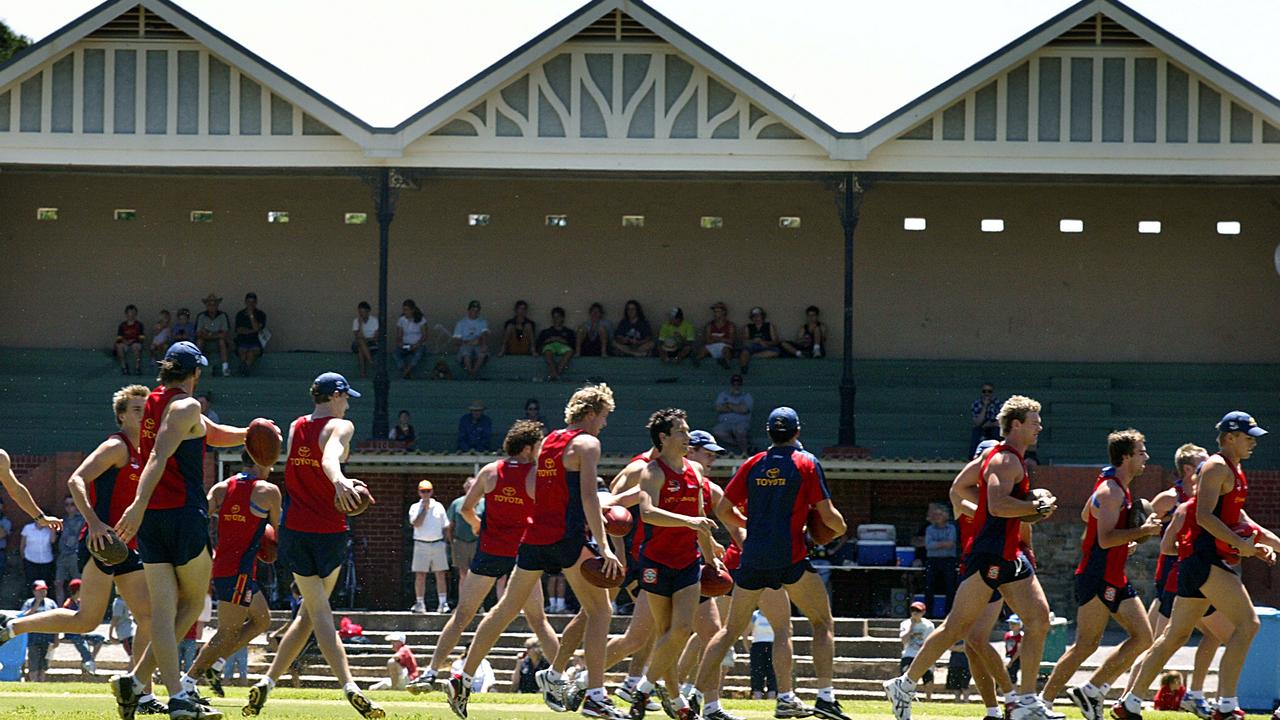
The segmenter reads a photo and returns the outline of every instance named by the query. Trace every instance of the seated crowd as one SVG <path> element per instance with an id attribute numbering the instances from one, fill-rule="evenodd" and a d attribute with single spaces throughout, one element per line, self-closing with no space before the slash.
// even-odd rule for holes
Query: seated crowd
<path id="1" fill-rule="evenodd" d="M 221 365 L 210 368 L 211 372 L 221 371 L 222 376 L 230 375 L 229 360 L 233 350 L 238 362 L 237 374 L 249 376 L 270 339 L 266 314 L 257 308 L 257 294 L 249 291 L 244 298 L 244 307 L 232 318 L 219 308 L 223 299 L 212 292 L 202 300 L 205 310 L 192 319 L 189 308 L 180 307 L 175 316 L 166 309 L 160 310 L 149 334 L 138 317 L 139 311 L 136 305 L 130 304 L 125 307 L 125 319 L 118 326 L 114 344 L 114 354 L 124 375 L 143 375 L 142 360 L 144 345 L 153 360 L 161 360 L 171 344 L 184 340 L 196 343 L 207 356 L 212 358 L 215 349 Z"/>

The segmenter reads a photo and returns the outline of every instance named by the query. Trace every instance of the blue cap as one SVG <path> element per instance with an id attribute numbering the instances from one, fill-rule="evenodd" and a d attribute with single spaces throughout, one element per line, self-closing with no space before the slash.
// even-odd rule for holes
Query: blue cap
<path id="1" fill-rule="evenodd" d="M 1245 432 L 1251 436 L 1259 438 L 1269 432 L 1260 427 L 1254 418 L 1246 412 L 1240 411 L 1233 411 L 1226 414 L 1215 428 L 1220 432 Z"/>
<path id="2" fill-rule="evenodd" d="M 796 411 L 789 407 L 784 406 L 776 408 L 770 413 L 767 424 L 767 430 L 784 432 L 795 431 L 799 429 L 800 425 Z"/>
<path id="3" fill-rule="evenodd" d="M 1000 443 L 1000 441 L 996 439 L 986 439 L 979 443 L 975 450 L 973 457 L 977 458 L 983 455 L 988 450 L 994 447 Z"/>
<path id="4" fill-rule="evenodd" d="M 690 432 L 690 438 L 689 443 L 691 447 L 700 447 L 717 454 L 722 454 L 726 452 L 724 448 L 716 443 L 716 439 L 710 432 L 703 430 L 695 430 Z"/>
<path id="5" fill-rule="evenodd" d="M 362 395 L 350 387 L 349 383 L 343 375 L 335 372 L 325 372 L 317 377 L 314 381 L 314 384 L 320 393 L 326 396 L 330 396 L 336 392 L 343 392 L 354 398 L 358 398 Z"/>
<path id="6" fill-rule="evenodd" d="M 164 360 L 176 362 L 181 367 L 188 370 L 208 366 L 208 360 L 194 343 L 187 341 L 180 341 L 171 345 L 164 356 Z"/>

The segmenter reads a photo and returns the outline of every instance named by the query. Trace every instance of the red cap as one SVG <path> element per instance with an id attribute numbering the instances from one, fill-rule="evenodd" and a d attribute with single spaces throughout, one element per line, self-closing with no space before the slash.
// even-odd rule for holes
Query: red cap
<path id="1" fill-rule="evenodd" d="M 69 580 L 69 589 L 75 589 L 81 587 L 82 583 L 81 579 L 77 578 Z"/>
<path id="2" fill-rule="evenodd" d="M 917 601 L 910 604 L 910 609 L 915 610 L 922 612 L 926 611 L 926 605 L 922 602 Z"/>

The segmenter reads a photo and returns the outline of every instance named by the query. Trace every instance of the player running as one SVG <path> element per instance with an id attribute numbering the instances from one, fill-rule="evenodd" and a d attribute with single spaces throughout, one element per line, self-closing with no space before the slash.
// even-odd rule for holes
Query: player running
<path id="1" fill-rule="evenodd" d="M 338 639 L 329 600 L 346 557 L 347 513 L 355 509 L 361 500 L 356 487 L 364 485 L 358 480 L 346 477 L 341 468 L 349 453 L 355 425 L 345 418 L 351 398 L 361 397 L 340 373 L 326 372 L 315 378 L 310 390 L 314 405 L 313 411 L 294 420 L 290 428 L 278 554 L 289 568 L 302 595 L 302 608 L 284 633 L 267 675 L 249 689 L 248 703 L 241 709 L 244 716 L 258 715 L 279 678 L 297 657 L 313 631 L 320 651 L 342 687 L 347 700 L 364 718 L 384 718 L 384 710 L 369 700 L 354 681 L 343 645 Z"/>
<path id="2" fill-rule="evenodd" d="M 422 675 L 408 686 L 411 693 L 430 690 L 439 671 L 448 667 L 448 660 L 463 632 L 499 578 L 506 578 L 514 569 L 520 541 L 529 525 L 534 501 L 534 463 L 543 434 L 542 423 L 521 419 L 515 422 L 506 435 L 502 446 L 507 458 L 484 465 L 465 498 L 460 513 L 461 517 L 475 528 L 479 537 L 477 551 L 459 590 L 458 604 L 440 634 L 430 661 Z M 527 621 L 547 655 L 555 656 L 560 641 L 544 615 L 542 589 L 536 584 L 523 608 Z M 477 507 L 483 499 L 485 513 L 477 520 Z"/>
<path id="3" fill-rule="evenodd" d="M 733 575 L 736 584 L 725 624 L 709 642 L 700 666 L 695 686 L 707 700 L 702 716 L 707 720 L 735 720 L 720 704 L 720 663 L 734 641 L 744 633 L 765 589 L 785 587 L 791 600 L 809 620 L 813 629 L 812 654 L 819 690 L 813 714 L 834 720 L 848 720 L 834 695 L 832 668 L 834 649 L 833 622 L 827 589 L 808 563 L 804 527 L 810 508 L 816 508 L 825 526 L 839 535 L 847 530 L 844 518 L 831 502 L 820 463 L 799 445 L 800 422 L 795 411 L 787 406 L 772 410 L 765 428 L 772 442 L 771 448 L 748 459 L 736 472 L 716 507 L 717 516 L 729 527 L 747 529 L 740 566 Z M 807 709 L 793 696 L 785 699 L 791 717 L 802 716 Z"/>
<path id="4" fill-rule="evenodd" d="M 530 596 L 544 572 L 562 571 L 582 605 L 586 618 L 585 651 L 589 688 L 580 712 L 587 717 L 619 718 L 626 717 L 611 702 L 603 689 L 606 640 L 611 613 L 608 593 L 585 580 L 579 567 L 583 561 L 598 554 L 603 560 L 602 569 L 606 577 L 617 578 L 623 569 L 608 544 L 596 484 L 600 447 L 599 436 L 614 405 L 612 391 L 604 384 L 585 386 L 574 393 L 566 406 L 564 416 L 567 428 L 550 433 L 542 443 L 537 463 L 532 522 L 524 534 L 516 559 L 516 569 L 501 600 L 481 621 L 461 672 L 451 675 L 447 688 L 450 707 L 460 717 L 465 718 L 473 673 Z"/>
<path id="5" fill-rule="evenodd" d="M 112 397 L 112 406 L 119 430 L 108 437 L 83 460 L 67 481 L 69 493 L 85 520 L 79 539 L 78 554 L 82 580 L 79 609 L 73 611 L 65 608 L 33 614 L 10 620 L 0 619 L 0 644 L 27 632 L 89 634 L 100 624 L 110 602 L 113 583 L 133 613 L 137 625 L 135 641 L 140 649 L 149 645 L 151 629 L 150 602 L 136 541 L 130 543 L 128 556 L 123 562 L 109 566 L 90 556 L 89 549 L 99 550 L 112 532 L 111 528 L 134 497 L 144 461 L 139 451 L 140 429 L 144 406 L 150 390 L 141 384 L 120 388 Z M 139 698 L 138 711 L 148 714 L 167 714 L 167 708 L 150 693 L 150 676 L 155 664 L 151 661 L 141 673 L 147 680 L 145 691 Z M 14 492 L 15 498 L 22 498 L 22 492 Z"/>
<path id="6" fill-rule="evenodd" d="M 1004 403 L 998 417 L 1004 441 L 990 451 L 981 468 L 983 484 L 975 515 L 976 531 L 964 560 L 965 572 L 950 614 L 925 643 L 905 674 L 883 684 L 896 720 L 909 720 L 917 682 L 945 651 L 964 637 L 989 609 L 992 589 L 999 591 L 1004 600 L 1025 622 L 1022 655 L 1026 667 L 1039 667 L 1048 626 L 1049 606 L 1031 563 L 1019 547 L 1022 530 L 1020 519 L 1048 515 L 1054 510 L 1053 497 L 1033 497 L 1022 453 L 1035 442 L 1042 428 L 1039 403 L 1025 396 L 1013 396 Z M 1022 672 L 1020 692 L 1010 713 L 1012 720 L 1042 720 L 1057 716 L 1036 693 L 1037 672 Z"/>
<path id="7" fill-rule="evenodd" d="M 1276 549 L 1280 549 L 1280 538 L 1253 522 L 1243 507 L 1249 489 L 1241 463 L 1251 455 L 1259 437 L 1268 433 L 1249 414 L 1234 410 L 1217 423 L 1219 452 L 1209 458 L 1201 468 L 1194 516 L 1187 517 L 1191 553 L 1178 563 L 1178 590 L 1166 632 L 1154 643 L 1137 679 L 1131 682 L 1133 688 L 1112 707 L 1112 715 L 1118 720 L 1141 719 L 1141 697 L 1175 651 L 1184 644 L 1211 604 L 1233 625 L 1220 663 L 1218 677 L 1219 699 L 1211 718 L 1228 720 L 1238 708 L 1236 688 L 1247 651 L 1260 624 L 1255 609 L 1239 575 L 1239 559 L 1253 556 L 1274 564 Z M 1237 534 L 1251 528 L 1249 535 Z"/>
<path id="8" fill-rule="evenodd" d="M 220 680 L 226 658 L 269 629 L 271 619 L 269 606 L 256 581 L 257 557 L 261 541 L 268 527 L 279 528 L 282 497 L 279 488 L 269 481 L 271 467 L 259 465 L 246 450 L 241 455 L 244 468 L 242 472 L 214 485 L 207 495 L 210 515 L 217 519 L 216 544 L 211 571 L 214 597 L 218 602 L 218 624 L 216 633 L 202 649 L 182 679 L 184 686 L 193 689 L 200 678 L 207 680 L 212 691 L 217 697 L 225 697 Z"/>
<path id="9" fill-rule="evenodd" d="M 1109 620 L 1114 619 L 1128 635 L 1125 641 L 1113 649 L 1084 685 L 1070 688 L 1068 694 L 1087 720 L 1104 720 L 1105 696 L 1111 685 L 1152 642 L 1151 630 L 1137 592 L 1128 581 L 1125 567 L 1132 545 L 1161 533 L 1161 518 L 1153 512 L 1140 526 L 1133 526 L 1131 484 L 1144 471 L 1148 458 L 1143 433 L 1131 428 L 1111 433 L 1107 440 L 1110 465 L 1102 469 L 1092 494 L 1082 512 L 1086 527 L 1081 547 L 1082 556 L 1075 572 L 1075 598 L 1077 605 L 1077 638 L 1057 662 L 1042 691 L 1042 696 L 1051 703 L 1084 660 L 1097 650 Z"/>
<path id="10" fill-rule="evenodd" d="M 138 678 L 147 668 L 152 653 L 162 681 L 170 693 L 168 707 L 171 718 L 220 718 L 222 712 L 202 705 L 197 694 L 182 686 L 176 627 L 191 628 L 202 611 L 209 584 L 211 566 L 207 508 L 204 486 L 204 456 L 206 446 L 232 447 L 244 444 L 246 429 L 217 424 L 202 415 L 194 390 L 208 361 L 193 343 L 183 341 L 172 344 L 159 365 L 159 385 L 149 394 L 143 409 L 139 450 L 145 461 L 133 502 L 124 510 L 115 526 L 116 533 L 126 544 L 136 537 L 151 602 L 152 636 L 150 651 L 142 653 L 133 669 L 110 680 L 122 719 L 133 717 L 143 685 Z"/>

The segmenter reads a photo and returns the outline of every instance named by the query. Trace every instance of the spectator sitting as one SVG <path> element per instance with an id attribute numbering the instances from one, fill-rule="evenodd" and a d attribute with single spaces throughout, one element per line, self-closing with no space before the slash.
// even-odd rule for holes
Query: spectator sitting
<path id="1" fill-rule="evenodd" d="M 70 581 L 81 577 L 81 568 L 78 557 L 79 539 L 86 522 L 70 495 L 64 498 L 63 526 L 56 545 L 55 589 L 55 600 L 60 603 L 64 602 L 67 596 L 67 588 Z"/>
<path id="2" fill-rule="evenodd" d="M 406 299 L 402 306 L 402 315 L 397 320 L 397 335 L 395 357 L 404 379 L 412 379 L 414 369 L 424 356 L 427 337 L 426 321 L 421 310 L 412 299 Z"/>
<path id="3" fill-rule="evenodd" d="M 407 644 L 407 636 L 402 632 L 391 632 L 386 637 L 391 646 L 392 654 L 385 664 L 387 677 L 378 681 L 371 686 L 368 690 L 406 690 L 408 683 L 417 679 L 419 675 L 419 669 L 415 656 Z"/>
<path id="4" fill-rule="evenodd" d="M 624 316 L 615 327 L 613 347 L 616 354 L 634 357 L 648 357 L 653 354 L 654 344 L 653 333 L 644 315 L 642 307 L 636 300 L 628 300 L 624 307 Z"/>
<path id="5" fill-rule="evenodd" d="M 658 353 L 664 363 L 676 363 L 689 356 L 692 351 L 695 334 L 692 324 L 684 318 L 683 312 L 680 307 L 673 307 L 670 312 L 669 320 L 660 327 L 658 338 Z"/>
<path id="6" fill-rule="evenodd" d="M 730 378 L 730 389 L 722 392 L 717 396 L 715 404 L 719 419 L 713 430 L 714 436 L 727 438 L 737 449 L 740 454 L 745 455 L 749 452 L 749 430 L 753 399 L 751 394 L 743 391 L 743 377 L 736 374 Z"/>
<path id="7" fill-rule="evenodd" d="M 218 413 L 212 407 L 213 399 L 211 390 L 196 396 L 201 408 L 201 413 L 211 421 L 219 424 L 220 420 Z"/>
<path id="8" fill-rule="evenodd" d="M 925 564 L 925 588 L 927 607 L 933 609 L 935 595 L 942 595 L 946 598 L 944 616 L 950 611 L 957 587 L 957 557 L 958 531 L 955 524 L 951 521 L 948 509 L 940 503 L 931 503 L 927 515 L 930 524 L 924 530 L 927 558 Z"/>
<path id="9" fill-rule="evenodd" d="M 41 527 L 37 522 L 30 522 L 21 529 L 20 548 L 24 566 L 25 582 L 32 583 L 37 580 L 43 580 L 46 584 L 54 581 L 55 573 L 55 558 L 54 545 L 56 538 L 56 531 L 49 527 Z"/>
<path id="10" fill-rule="evenodd" d="M 150 351 L 153 360 L 157 361 L 162 360 L 170 344 L 171 326 L 171 313 L 166 309 L 162 309 L 157 320 L 153 325 L 151 334 Z"/>
<path id="11" fill-rule="evenodd" d="M 774 324 L 768 320 L 765 311 L 759 307 L 753 307 L 749 313 L 750 320 L 742 329 L 742 348 L 739 359 L 740 365 L 740 373 L 747 373 L 752 359 L 759 358 L 771 358 L 778 357 L 780 344 L 779 334 Z"/>
<path id="12" fill-rule="evenodd" d="M 513 317 L 504 322 L 502 345 L 498 353 L 499 357 L 507 355 L 535 355 L 536 324 L 527 316 L 528 310 L 528 302 L 519 299 L 514 306 Z"/>
<path id="13" fill-rule="evenodd" d="M 483 659 L 472 677 L 472 693 L 479 693 L 490 692 L 496 683 L 496 679 L 491 665 L 487 659 Z M 462 654 L 451 666 L 451 672 L 455 675 L 459 675 L 462 671 L 467 655 L 465 649 Z"/>
<path id="14" fill-rule="evenodd" d="M 601 303 L 595 302 L 590 305 L 588 320 L 578 327 L 576 352 L 578 356 L 603 357 L 608 356 L 608 345 L 612 332 L 612 324 L 604 318 L 605 311 Z"/>
<path id="15" fill-rule="evenodd" d="M 185 308 L 180 308 L 177 312 L 174 322 L 170 329 L 168 344 L 185 340 L 193 342 L 197 340 L 196 324 L 192 322 L 189 309 Z"/>
<path id="16" fill-rule="evenodd" d="M 128 353 L 132 353 L 135 367 L 135 374 L 141 375 L 141 354 L 145 337 L 145 327 L 138 319 L 138 310 L 135 305 L 131 304 L 125 307 L 125 320 L 118 325 L 117 336 L 114 345 L 114 351 L 123 375 L 130 375 L 127 358 Z"/>
<path id="17" fill-rule="evenodd" d="M 1167 670 L 1160 676 L 1160 687 L 1153 700 L 1154 708 L 1161 711 L 1176 711 L 1180 709 L 1183 698 L 1187 695 L 1182 676 L 1177 670 Z"/>
<path id="18" fill-rule="evenodd" d="M 536 693 L 540 692 L 535 676 L 536 673 L 551 666 L 541 648 L 536 637 L 531 637 L 526 639 L 524 651 L 518 656 L 516 666 L 512 674 L 511 685 L 516 693 Z"/>
<path id="19" fill-rule="evenodd" d="M 806 308 L 806 320 L 799 330 L 795 344 L 783 341 L 782 346 L 787 353 L 799 358 L 818 358 L 823 356 L 823 348 L 826 343 L 827 330 L 825 324 L 819 319 L 820 311 L 817 306 L 811 305 Z"/>
<path id="20" fill-rule="evenodd" d="M 28 682 L 45 682 L 48 665 L 48 654 L 50 646 L 57 642 L 57 635 L 45 633 L 27 633 L 27 656 Z M 24 602 L 17 616 L 21 617 L 57 609 L 56 603 L 47 596 L 48 584 L 43 580 L 35 580 L 32 584 L 33 596 Z"/>
<path id="21" fill-rule="evenodd" d="M 727 307 L 724 302 L 717 301 L 711 307 L 713 319 L 704 326 L 703 345 L 698 354 L 698 358 L 712 357 L 722 367 L 727 369 L 737 340 L 737 329 L 734 323 L 727 317 Z"/>
<path id="22" fill-rule="evenodd" d="M 575 333 L 564 325 L 565 313 L 564 308 L 556 307 L 551 310 L 552 324 L 538 335 L 537 345 L 546 363 L 548 374 L 546 378 L 550 381 L 558 380 L 565 371 L 574 354 L 574 345 L 576 341 Z"/>
<path id="23" fill-rule="evenodd" d="M 216 345 L 220 356 L 222 376 L 229 375 L 230 321 L 227 315 L 219 309 L 222 299 L 212 292 L 203 299 L 205 310 L 196 317 L 196 342 L 202 352 L 207 356 L 211 355 L 210 346 Z"/>
<path id="24" fill-rule="evenodd" d="M 490 452 L 492 445 L 492 421 L 484 412 L 486 407 L 480 400 L 475 400 L 468 407 L 468 413 L 460 417 L 458 425 L 457 442 L 457 448 L 459 452 Z"/>
<path id="25" fill-rule="evenodd" d="M 398 414 L 398 420 L 396 425 L 392 427 L 388 434 L 388 439 L 394 441 L 404 443 L 404 450 L 415 450 L 416 434 L 414 427 L 411 423 L 411 417 L 409 411 L 405 410 L 400 410 Z"/>
<path id="26" fill-rule="evenodd" d="M 380 327 L 379 320 L 371 315 L 371 305 L 365 301 L 361 301 L 357 307 L 357 316 L 353 319 L 352 328 L 353 340 L 351 346 L 351 351 L 358 356 L 360 367 L 360 376 L 367 376 L 372 357 L 379 350 L 378 341 L 378 334 Z"/>
<path id="27" fill-rule="evenodd" d="M 540 402 L 535 398 L 530 398 L 525 402 L 524 412 L 524 416 L 518 419 L 533 421 L 543 425 L 545 430 L 546 423 L 540 412 Z"/>
<path id="28" fill-rule="evenodd" d="M 477 300 L 471 300 L 468 305 L 466 316 L 456 323 L 452 337 L 458 349 L 458 361 L 473 380 L 487 360 L 489 330 L 487 320 L 479 316 L 481 305 Z"/>
<path id="29" fill-rule="evenodd" d="M 935 626 L 933 622 L 925 618 L 925 604 L 919 601 L 911 603 L 909 611 L 910 617 L 901 621 L 900 626 L 900 638 L 902 645 L 900 664 L 900 670 L 905 672 L 921 649 L 927 638 L 934 631 Z M 918 684 L 926 685 L 927 698 L 932 699 L 932 686 L 934 679 L 932 669 L 928 669 Z"/>
<path id="30" fill-rule="evenodd" d="M 72 644 L 80 655 L 82 671 L 90 675 L 96 673 L 96 658 L 105 640 L 101 635 L 96 633 L 80 634 L 66 633 L 63 639 Z M 68 595 L 61 607 L 76 613 L 80 607 L 80 591 L 83 583 L 78 577 L 68 582 Z"/>
<path id="31" fill-rule="evenodd" d="M 425 613 L 425 590 L 427 573 L 434 573 L 438 600 L 437 612 L 446 613 L 450 610 L 447 601 L 447 574 L 449 567 L 447 548 L 450 528 L 445 507 L 433 498 L 433 484 L 425 479 L 419 482 L 419 501 L 411 505 L 408 511 L 409 522 L 413 529 L 413 553 L 411 569 L 415 576 L 416 601 L 410 612 Z"/>
<path id="32" fill-rule="evenodd" d="M 235 337 L 237 353 L 240 363 L 238 370 L 241 375 L 248 376 L 252 371 L 254 365 L 264 350 L 264 343 L 270 336 L 266 328 L 267 319 L 265 313 L 257 308 L 257 293 L 250 292 L 245 295 L 245 308 L 239 311 L 235 317 Z"/>
<path id="33" fill-rule="evenodd" d="M 973 402 L 971 408 L 971 421 L 972 427 L 969 451 L 969 456 L 973 455 L 978 444 L 985 439 L 995 439 L 999 437 L 999 426 L 997 418 L 1001 403 L 996 402 L 993 383 L 982 383 L 980 397 Z"/>
<path id="34" fill-rule="evenodd" d="M 1011 614 L 1006 621 L 1010 629 L 1003 636 L 1005 651 L 1006 668 L 1012 683 L 1017 684 L 1020 672 L 1021 657 L 1020 653 L 1023 636 L 1022 622 L 1017 614 Z"/>

